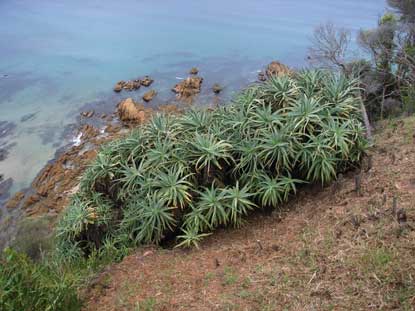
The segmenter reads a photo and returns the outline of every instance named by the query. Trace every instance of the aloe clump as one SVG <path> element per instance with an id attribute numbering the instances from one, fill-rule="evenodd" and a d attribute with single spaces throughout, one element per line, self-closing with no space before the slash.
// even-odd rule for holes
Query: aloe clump
<path id="1" fill-rule="evenodd" d="M 201 240 L 218 227 L 241 226 L 250 212 L 263 207 L 276 208 L 296 192 L 299 184 L 316 183 L 326 184 L 336 178 L 337 174 L 358 165 L 368 145 L 360 116 L 360 99 L 358 83 L 341 75 L 322 71 L 304 71 L 281 77 L 274 77 L 263 83 L 250 86 L 237 95 L 230 104 L 214 110 L 192 109 L 177 116 L 158 114 L 148 123 L 135 130 L 127 137 L 110 143 L 102 148 L 96 160 L 85 173 L 80 184 L 80 192 L 73 197 L 72 202 L 58 225 L 58 244 L 61 250 L 69 250 L 73 253 L 88 254 L 102 247 L 121 248 L 131 244 L 159 243 L 169 237 L 177 237 L 181 246 L 198 246 Z"/>

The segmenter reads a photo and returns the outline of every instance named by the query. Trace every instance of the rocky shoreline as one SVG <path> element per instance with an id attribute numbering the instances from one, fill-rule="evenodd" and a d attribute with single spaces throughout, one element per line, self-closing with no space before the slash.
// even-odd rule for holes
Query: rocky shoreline
<path id="1" fill-rule="evenodd" d="M 30 188 L 16 193 L 5 203 L 5 208 L 13 214 L 15 219 L 2 224 L 2 230 L 8 234 L 0 236 L 0 249 L 8 245 L 16 231 L 16 225 L 20 217 L 40 217 L 46 215 L 55 220 L 67 205 L 71 196 L 78 188 L 79 178 L 88 166 L 95 158 L 101 145 L 112 140 L 122 137 L 131 129 L 147 121 L 155 112 L 178 113 L 184 108 L 179 105 L 173 104 L 162 105 L 155 109 L 147 107 L 143 104 L 135 101 L 130 97 L 118 103 L 112 115 L 103 114 L 99 115 L 93 110 L 81 112 L 80 117 L 87 120 L 97 118 L 105 124 L 102 128 L 86 123 L 79 128 L 72 144 L 57 152 L 55 158 L 48 163 L 39 173 L 32 183 Z M 204 78 L 199 77 L 197 68 L 191 68 L 190 76 L 179 83 L 172 89 L 176 94 L 177 99 L 184 103 L 191 103 L 200 92 Z M 264 71 L 259 74 L 258 80 L 262 81 L 274 75 L 284 74 L 291 71 L 288 67 L 278 62 L 272 62 Z M 119 81 L 114 88 L 114 92 L 120 92 L 124 89 L 131 91 L 132 82 L 147 87 L 154 83 L 152 78 L 145 76 L 143 80 Z M 219 84 L 214 84 L 212 91 L 217 95 L 223 90 Z M 157 92 L 153 90 L 145 102 L 151 101 L 152 97 L 156 96 Z M 5 182 L 0 179 L 0 186 Z"/>

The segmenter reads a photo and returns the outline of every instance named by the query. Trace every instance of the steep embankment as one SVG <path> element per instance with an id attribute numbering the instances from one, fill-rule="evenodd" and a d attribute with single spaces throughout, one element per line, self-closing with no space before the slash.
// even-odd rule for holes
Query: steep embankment
<path id="1" fill-rule="evenodd" d="M 358 179 L 358 172 L 352 172 L 325 189 L 314 188 L 302 191 L 279 211 L 275 211 L 270 215 L 256 215 L 241 229 L 220 230 L 202 242 L 201 248 L 188 251 L 181 249 L 142 248 L 119 264 L 107 268 L 85 294 L 87 303 L 84 310 L 305 310 L 354 310 L 389 309 L 410 310 L 415 308 L 415 207 L 413 203 L 415 199 L 415 118 L 390 122 L 376 137 L 376 146 L 372 152 L 372 169 L 365 165 Z M 361 179 L 360 193 L 356 192 L 355 183 Z"/>

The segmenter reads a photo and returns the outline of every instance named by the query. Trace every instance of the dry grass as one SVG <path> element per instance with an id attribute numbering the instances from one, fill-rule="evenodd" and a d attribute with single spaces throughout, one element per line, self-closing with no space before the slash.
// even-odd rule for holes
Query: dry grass
<path id="1" fill-rule="evenodd" d="M 387 122 L 376 138 L 376 146 L 372 152 L 373 166 L 371 170 L 361 172 L 361 194 L 355 192 L 355 175 L 359 172 L 352 172 L 331 186 L 324 189 L 308 189 L 303 191 L 280 210 L 269 215 L 257 214 L 241 229 L 220 230 L 203 242 L 200 250 L 142 248 L 119 264 L 114 265 L 101 275 L 100 282 L 91 287 L 87 295 L 86 310 L 307 310 L 415 310 L 415 141 L 415 117 Z"/>

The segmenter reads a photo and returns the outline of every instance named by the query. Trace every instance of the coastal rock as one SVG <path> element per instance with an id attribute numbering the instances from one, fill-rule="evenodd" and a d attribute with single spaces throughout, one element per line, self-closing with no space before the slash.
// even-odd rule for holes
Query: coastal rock
<path id="1" fill-rule="evenodd" d="M 18 192 L 6 203 L 5 207 L 8 209 L 13 209 L 17 208 L 25 196 L 25 193 L 23 192 Z"/>
<path id="2" fill-rule="evenodd" d="M 193 67 L 190 71 L 189 73 L 192 75 L 197 75 L 199 71 L 197 67 Z"/>
<path id="3" fill-rule="evenodd" d="M 260 72 L 259 72 L 258 76 L 258 80 L 262 82 L 266 81 L 267 79 L 266 74 L 262 71 Z"/>
<path id="4" fill-rule="evenodd" d="M 110 124 L 105 128 L 105 133 L 110 134 L 112 135 L 117 133 L 120 132 L 122 127 L 120 125 L 116 125 Z"/>
<path id="5" fill-rule="evenodd" d="M 89 110 L 91 111 L 86 111 L 81 113 L 81 116 L 85 118 L 89 118 L 93 117 L 95 113 L 94 110 Z"/>
<path id="6" fill-rule="evenodd" d="M 148 87 L 149 86 L 154 82 L 154 80 L 148 76 L 146 76 L 142 79 L 138 79 L 126 81 L 120 81 L 116 83 L 113 90 L 118 93 L 122 91 L 123 90 L 132 91 L 137 90 L 142 86 Z"/>
<path id="7" fill-rule="evenodd" d="M 37 194 L 33 194 L 28 197 L 24 203 L 23 206 L 24 209 L 28 209 L 31 206 L 35 204 L 41 200 L 41 197 Z"/>
<path id="8" fill-rule="evenodd" d="M 267 67 L 266 72 L 266 76 L 269 78 L 273 76 L 277 76 L 290 75 L 292 72 L 289 67 L 277 61 L 272 61 Z"/>
<path id="9" fill-rule="evenodd" d="M 90 140 L 97 137 L 99 134 L 99 130 L 93 126 L 88 124 L 87 124 L 83 126 L 82 126 L 79 132 L 82 133 L 82 140 Z"/>
<path id="10" fill-rule="evenodd" d="M 99 130 L 95 129 L 96 136 L 87 141 L 87 137 L 92 134 L 94 127 L 88 125 L 89 129 L 84 127 L 81 130 L 87 130 L 91 133 L 82 136 L 82 142 L 79 146 L 75 146 L 59 156 L 45 167 L 38 175 L 31 185 L 34 192 L 23 204 L 27 215 L 41 215 L 53 210 L 60 212 L 68 204 L 69 196 L 65 195 L 65 190 L 72 188 L 79 183 L 79 178 L 80 174 L 87 166 L 96 155 L 96 150 L 101 143 L 98 138 Z M 67 163 L 73 163 L 69 169 Z"/>
<path id="11" fill-rule="evenodd" d="M 131 91 L 139 89 L 141 85 L 140 82 L 132 81 L 127 81 L 123 87 L 123 89 L 128 90 L 126 91 Z"/>
<path id="12" fill-rule="evenodd" d="M 223 89 L 223 88 L 220 84 L 216 83 L 212 86 L 212 89 L 215 94 L 219 94 Z"/>
<path id="13" fill-rule="evenodd" d="M 79 177 L 89 166 L 92 160 L 96 157 L 97 151 L 105 142 L 111 141 L 125 134 L 125 127 L 116 122 L 108 122 L 104 136 L 99 129 L 89 125 L 84 125 L 79 131 L 82 135 L 79 144 L 74 145 L 62 153 L 58 152 L 55 159 L 47 164 L 40 172 L 31 185 L 30 193 L 24 194 L 19 194 L 14 198 L 10 199 L 9 208 L 18 207 L 21 203 L 25 207 L 24 211 L 26 216 L 57 215 L 63 211 L 68 206 L 73 189 L 79 189 Z M 127 102 L 130 107 L 132 102 L 133 111 L 138 112 L 138 118 L 141 122 L 147 120 L 154 111 L 139 104 L 135 103 L 132 99 L 128 99 Z M 159 106 L 157 110 L 169 113 L 181 113 L 179 107 L 174 105 Z M 112 119 L 112 114 L 106 117 Z M 0 184 L 2 184 L 1 176 L 0 178 Z"/>
<path id="14" fill-rule="evenodd" d="M 143 123 L 145 119 L 144 105 L 136 104 L 131 97 L 120 102 L 117 107 L 117 112 L 121 121 L 126 122 L 132 122 Z"/>
<path id="15" fill-rule="evenodd" d="M 147 76 L 145 76 L 141 81 L 140 79 L 140 84 L 145 87 L 149 87 L 154 81 L 151 77 Z"/>
<path id="16" fill-rule="evenodd" d="M 147 92 L 143 95 L 143 100 L 147 102 L 151 101 L 157 94 L 158 93 L 154 90 L 151 90 Z"/>
<path id="17" fill-rule="evenodd" d="M 26 216 L 35 215 L 57 215 L 67 206 L 70 200 L 70 194 L 68 190 L 73 189 L 79 185 L 79 177 L 82 173 L 96 156 L 97 152 L 102 144 L 110 140 L 115 139 L 121 135 L 121 127 L 118 125 L 118 132 L 115 127 L 111 134 L 102 135 L 99 129 L 89 125 L 84 125 L 78 130 L 82 134 L 80 142 L 64 152 L 57 154 L 55 159 L 46 165 L 41 171 L 33 182 L 30 194 L 23 203 Z M 12 202 L 11 206 L 17 204 Z"/>
<path id="18" fill-rule="evenodd" d="M 118 92 L 117 93 L 121 92 L 126 82 L 124 81 L 119 81 L 119 83 L 118 81 L 114 87 L 114 92 Z"/>
<path id="19" fill-rule="evenodd" d="M 172 90 L 176 93 L 178 98 L 181 99 L 190 99 L 197 94 L 200 93 L 201 87 L 203 80 L 203 78 L 199 77 L 188 77 L 188 78 L 184 80 L 175 86 Z"/>

